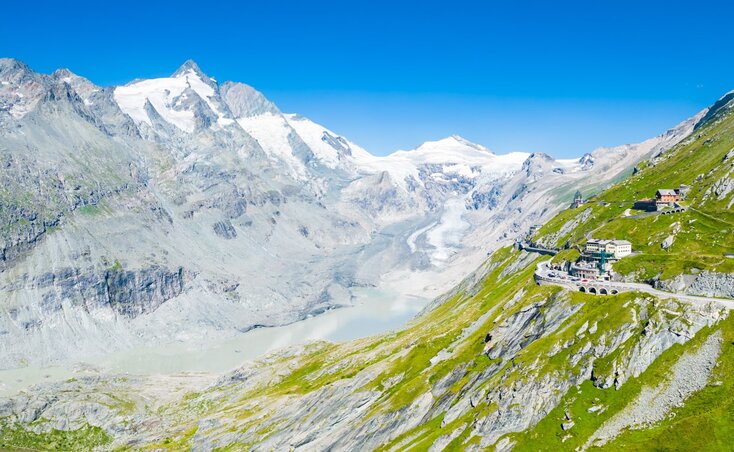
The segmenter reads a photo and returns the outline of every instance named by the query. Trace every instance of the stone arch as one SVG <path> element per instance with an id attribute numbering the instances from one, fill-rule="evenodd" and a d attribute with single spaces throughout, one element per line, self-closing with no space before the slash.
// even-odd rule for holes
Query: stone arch
<path id="1" fill-rule="evenodd" d="M 595 287 L 590 287 L 588 291 L 589 293 L 593 294 L 597 294 L 597 291 Z"/>
<path id="2" fill-rule="evenodd" d="M 606 295 L 608 295 L 608 292 L 606 288 L 602 288 L 599 290 L 599 294 Z"/>
<path id="3" fill-rule="evenodd" d="M 612 295 L 615 295 L 619 293 L 618 290 L 614 289 L 612 289 L 611 292 Z"/>
<path id="4" fill-rule="evenodd" d="M 582 286 L 580 286 L 579 291 L 585 293 L 586 293 L 586 288 Z"/>

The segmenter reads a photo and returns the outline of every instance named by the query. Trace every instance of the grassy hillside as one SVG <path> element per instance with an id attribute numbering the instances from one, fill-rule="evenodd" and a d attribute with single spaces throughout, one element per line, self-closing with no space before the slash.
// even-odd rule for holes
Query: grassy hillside
<path id="1" fill-rule="evenodd" d="M 170 413 L 196 423 L 189 415 L 218 418 L 224 413 L 237 413 L 224 419 L 216 429 L 205 434 L 223 438 L 238 432 L 249 438 L 240 447 L 263 442 L 290 425 L 299 425 L 307 420 L 282 417 L 282 410 L 295 399 L 312 396 L 328 387 L 327 394 L 338 394 L 344 387 L 355 392 L 372 392 L 376 395 L 359 423 L 363 425 L 374 418 L 384 422 L 396 414 L 402 418 L 422 395 L 431 394 L 435 405 L 416 424 L 381 446 L 385 450 L 426 449 L 443 435 L 459 432 L 452 441 L 457 447 L 479 442 L 479 437 L 471 434 L 476 421 L 498 414 L 501 406 L 485 397 L 457 417 L 447 420 L 446 410 L 463 400 L 467 391 L 491 392 L 540 381 L 563 388 L 570 379 L 584 380 L 589 365 L 588 344 L 604 347 L 607 337 L 633 332 L 631 336 L 606 358 L 619 359 L 646 340 L 642 332 L 647 325 L 634 321 L 638 311 L 629 307 L 638 304 L 650 319 L 660 317 L 661 324 L 667 325 L 664 310 L 686 312 L 687 308 L 671 301 L 663 304 L 636 294 L 626 294 L 602 299 L 579 293 L 563 293 L 559 288 L 535 285 L 531 279 L 535 260 L 525 256 L 520 269 L 511 268 L 522 255 L 505 248 L 488 263 L 491 270 L 470 297 L 464 292 L 456 295 L 400 332 L 346 344 L 317 344 L 300 356 L 286 356 L 267 365 L 279 372 L 287 368 L 286 374 L 261 386 L 236 383 L 215 388 L 206 393 L 193 395 L 182 404 L 169 407 Z M 530 322 L 517 331 L 517 337 L 496 341 L 502 352 L 497 356 L 485 352 L 487 332 L 501 338 L 499 325 L 514 325 L 524 312 L 533 312 Z M 609 362 L 593 362 L 597 378 L 612 372 Z M 181 435 L 185 435 L 193 424 L 182 421 Z M 593 392 L 615 394 L 614 390 L 593 388 Z M 621 403 L 604 413 L 608 416 L 625 405 Z M 593 324 L 595 333 L 577 333 Z M 624 400 L 628 401 L 636 392 L 631 388 Z M 361 384 L 349 385 L 349 380 L 357 380 Z M 329 401 L 318 398 L 313 405 Z M 592 387 L 587 379 L 584 385 Z"/>
<path id="2" fill-rule="evenodd" d="M 557 247 L 581 245 L 588 237 L 628 239 L 641 254 L 623 260 L 614 268 L 622 274 L 634 275 L 637 280 L 648 280 L 657 277 L 668 279 L 678 274 L 701 270 L 725 273 L 734 272 L 734 260 L 723 255 L 734 252 L 734 210 L 731 205 L 731 194 L 720 197 L 714 193 L 718 184 L 734 177 L 732 166 L 734 162 L 734 122 L 726 109 L 710 119 L 709 123 L 695 132 L 693 136 L 656 160 L 654 164 L 644 164 L 638 173 L 592 198 L 590 204 L 563 212 L 540 229 L 533 239 Z M 687 212 L 668 215 L 652 215 L 635 218 L 641 211 L 631 210 L 636 200 L 653 197 L 658 188 L 676 188 L 683 183 L 692 187 L 684 204 L 690 208 Z M 669 236 L 675 237 L 672 246 L 666 250 L 662 248 L 662 242 Z M 576 223 L 576 227 L 567 227 Z"/>

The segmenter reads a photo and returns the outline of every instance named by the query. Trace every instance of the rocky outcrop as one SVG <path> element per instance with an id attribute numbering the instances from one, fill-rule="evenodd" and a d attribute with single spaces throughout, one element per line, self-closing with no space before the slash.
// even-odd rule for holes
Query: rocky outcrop
<path id="1" fill-rule="evenodd" d="M 720 298 L 734 298 L 734 274 L 704 271 L 702 273 L 694 275 L 689 274 L 679 275 L 670 280 L 656 282 L 656 286 L 664 290 L 674 292 L 692 295 Z"/>
<path id="2" fill-rule="evenodd" d="M 466 202 L 466 208 L 475 210 L 486 209 L 490 210 L 495 208 L 499 204 L 500 198 L 503 193 L 501 187 L 498 186 L 488 187 L 487 191 L 480 191 L 476 190 L 472 192 L 470 198 Z"/>
<path id="3" fill-rule="evenodd" d="M 585 155 L 580 158 L 579 162 L 581 166 L 582 170 L 589 170 L 594 167 L 595 160 L 594 162 L 594 158 L 591 153 L 586 153 Z"/>
<path id="4" fill-rule="evenodd" d="M 98 300 L 110 306 L 120 314 L 130 318 L 153 311 L 162 304 L 182 293 L 185 289 L 186 285 L 193 275 L 181 267 L 171 270 L 155 266 L 135 271 L 127 271 L 120 269 L 111 270 L 104 273 L 104 281 L 97 292 Z"/>
<path id="5" fill-rule="evenodd" d="M 704 272 L 697 276 L 686 290 L 685 293 L 693 295 L 699 295 L 713 297 L 734 298 L 734 274 L 725 273 Z"/>
<path id="6" fill-rule="evenodd" d="M 336 150 L 340 158 L 346 156 L 351 156 L 352 152 L 351 148 L 349 144 L 343 137 L 339 136 L 335 136 L 328 132 L 324 131 L 321 140 L 329 145 Z"/>
<path id="7" fill-rule="evenodd" d="M 705 191 L 703 198 L 705 200 L 710 198 L 714 198 L 720 201 L 725 199 L 731 195 L 734 190 L 734 161 L 731 160 L 734 155 L 734 149 L 732 149 L 723 157 L 721 167 L 725 168 L 723 174 L 719 173 L 718 179 Z M 731 208 L 734 203 L 734 195 L 727 204 L 727 208 Z"/>
<path id="8" fill-rule="evenodd" d="M 491 359 L 501 358 L 505 360 L 515 355 L 526 346 L 544 335 L 550 334 L 561 324 L 576 312 L 580 306 L 571 306 L 561 302 L 552 302 L 542 301 L 521 309 L 495 328 L 489 335 L 491 339 L 485 345 L 487 356 Z"/>
<path id="9" fill-rule="evenodd" d="M 195 275 L 181 267 L 170 269 L 155 265 L 134 270 L 124 269 L 118 261 L 109 268 L 102 271 L 74 268 L 65 268 L 52 272 L 48 272 L 29 280 L 23 279 L 4 289 L 19 290 L 33 290 L 42 293 L 42 309 L 48 313 L 61 309 L 63 303 L 67 302 L 92 310 L 107 307 L 111 308 L 120 315 L 131 318 L 153 311 L 167 301 L 181 294 Z"/>
<path id="10" fill-rule="evenodd" d="M 707 195 L 713 194 L 718 200 L 722 200 L 726 198 L 734 189 L 734 172 L 729 172 L 714 183 L 711 188 L 706 194 Z M 734 199 L 728 203 L 727 207 L 730 208 L 734 202 Z"/>
<path id="11" fill-rule="evenodd" d="M 669 235 L 669 236 L 665 238 L 661 244 L 661 248 L 664 250 L 668 250 L 673 244 L 675 239 L 675 235 Z"/>
<path id="12" fill-rule="evenodd" d="M 228 240 L 233 239 L 237 237 L 237 232 L 230 221 L 227 219 L 225 220 L 214 223 L 213 228 L 214 233 L 218 236 L 224 239 Z"/>
<path id="13" fill-rule="evenodd" d="M 562 225 L 557 232 L 545 236 L 538 240 L 538 244 L 552 249 L 556 247 L 556 244 L 559 239 L 567 235 L 578 226 L 590 218 L 593 211 L 592 209 L 584 209 L 584 210 Z"/>

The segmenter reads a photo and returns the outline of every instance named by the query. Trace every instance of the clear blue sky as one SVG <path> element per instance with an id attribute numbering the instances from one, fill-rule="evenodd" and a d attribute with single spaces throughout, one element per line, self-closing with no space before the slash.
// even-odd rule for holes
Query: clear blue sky
<path id="1" fill-rule="evenodd" d="M 19 58 L 43 73 L 65 66 L 101 85 L 122 84 L 132 79 L 169 75 L 188 58 L 196 60 L 205 72 L 218 79 L 247 82 L 262 91 L 285 111 L 304 114 L 379 154 L 414 147 L 423 141 L 456 133 L 500 152 L 516 150 L 547 152 L 557 157 L 577 156 L 597 146 L 636 142 L 662 132 L 734 88 L 734 33 L 729 32 L 733 8 L 728 2 L 629 1 L 537 2 L 452 1 L 446 2 L 347 1 L 161 2 L 135 0 L 122 2 L 4 2 L 0 9 L 0 55 Z"/>

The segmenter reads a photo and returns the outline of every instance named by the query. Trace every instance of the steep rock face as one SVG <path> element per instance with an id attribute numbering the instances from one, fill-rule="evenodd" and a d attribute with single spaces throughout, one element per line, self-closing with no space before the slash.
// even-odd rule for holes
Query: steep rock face
<path id="1" fill-rule="evenodd" d="M 187 283 L 194 275 L 182 268 L 170 270 L 156 266 L 134 270 L 124 270 L 117 261 L 111 268 L 101 271 L 73 268 L 64 268 L 52 273 L 46 273 L 26 281 L 19 281 L 16 290 L 34 290 L 42 293 L 42 309 L 51 311 L 60 310 L 63 304 L 68 302 L 74 305 L 80 305 L 90 310 L 109 307 L 122 316 L 133 318 L 145 313 L 154 311 L 158 306 L 182 293 Z"/>
<path id="2" fill-rule="evenodd" d="M 155 310 L 158 306 L 182 293 L 185 288 L 186 281 L 191 276 L 181 267 L 172 271 L 158 267 L 152 267 L 138 271 L 127 271 L 113 270 L 106 272 L 102 289 L 103 302 L 109 303 L 117 312 L 127 317 L 134 317 Z"/>
<path id="3" fill-rule="evenodd" d="M 704 272 L 695 279 L 685 292 L 692 295 L 700 295 L 713 297 L 734 298 L 734 275 L 708 272 Z"/>
<path id="4" fill-rule="evenodd" d="M 634 402 L 604 424 L 589 438 L 584 447 L 601 446 L 622 433 L 624 429 L 639 430 L 656 424 L 663 420 L 675 409 L 683 405 L 692 394 L 705 388 L 717 363 L 721 351 L 722 341 L 721 334 L 717 332 L 708 337 L 705 343 L 696 351 L 686 354 L 675 364 L 671 370 L 676 377 L 670 382 L 662 382 L 653 388 L 645 388 Z"/>
<path id="5" fill-rule="evenodd" d="M 660 287 L 670 291 L 692 295 L 726 298 L 734 298 L 734 275 L 727 273 L 718 273 L 707 271 L 695 275 L 686 274 L 680 275 L 671 280 L 659 282 Z"/>
<path id="6" fill-rule="evenodd" d="M 223 99 L 235 117 L 248 117 L 262 115 L 267 113 L 276 114 L 280 113 L 277 107 L 263 96 L 260 92 L 245 84 L 232 82 L 224 82 L 220 89 Z"/>

